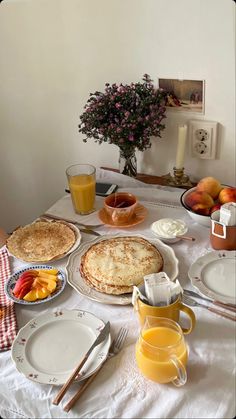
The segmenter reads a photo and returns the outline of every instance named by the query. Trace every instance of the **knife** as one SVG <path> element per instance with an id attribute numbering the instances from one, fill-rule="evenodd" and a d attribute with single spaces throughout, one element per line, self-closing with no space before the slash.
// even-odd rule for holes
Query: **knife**
<path id="1" fill-rule="evenodd" d="M 45 213 L 40 216 L 40 219 L 49 219 L 63 221 L 76 225 L 78 225 L 80 231 L 84 233 L 93 235 L 97 236 L 101 236 L 102 235 L 95 231 L 90 228 L 85 227 L 85 228 L 80 227 L 81 226 L 84 225 L 76 221 L 70 219 L 49 214 Z"/>
<path id="2" fill-rule="evenodd" d="M 68 218 L 55 215 L 49 213 L 45 213 L 41 215 L 40 218 L 46 218 L 54 220 L 64 221 L 72 224 L 76 224 L 78 225 L 85 226 L 82 222 L 82 224 L 78 221 L 76 221 L 72 219 Z"/>
<path id="3" fill-rule="evenodd" d="M 91 229 L 85 228 L 79 228 L 80 231 L 86 234 L 90 234 L 95 236 L 99 236 L 100 238 L 101 234 Z"/>
<path id="4" fill-rule="evenodd" d="M 88 359 L 91 353 L 95 347 L 105 340 L 105 338 L 109 335 L 110 329 L 110 322 L 108 321 L 95 340 L 79 364 L 75 369 L 64 385 L 62 387 L 53 401 L 53 405 L 58 405 L 64 396 L 66 392 L 74 380 L 85 363 Z"/>
<path id="5" fill-rule="evenodd" d="M 209 303 L 216 305 L 233 312 L 236 312 L 236 305 L 232 304 L 219 302 L 220 301 L 210 299 L 199 294 L 191 290 L 184 289 L 184 294 L 188 296 L 194 297 L 198 299 L 201 299 Z"/>

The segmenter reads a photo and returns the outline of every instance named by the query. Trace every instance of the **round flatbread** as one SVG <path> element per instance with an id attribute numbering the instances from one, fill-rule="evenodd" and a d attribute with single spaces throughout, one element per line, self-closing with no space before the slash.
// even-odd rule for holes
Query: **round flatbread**
<path id="1" fill-rule="evenodd" d="M 29 262 L 46 262 L 63 255 L 67 253 L 72 246 L 74 245 L 76 238 L 74 231 L 67 225 L 59 221 L 52 222 L 44 221 L 39 221 L 17 229 L 7 240 L 7 247 L 10 253 L 17 258 Z"/>
<path id="2" fill-rule="evenodd" d="M 132 292 L 134 285 L 139 286 L 143 281 L 144 276 L 153 273 L 160 272 L 163 267 L 163 257 L 155 246 L 145 239 L 138 237 L 119 237 L 101 241 L 91 246 L 81 257 L 80 271 L 82 276 L 88 284 L 97 290 L 109 294 L 122 294 Z"/>

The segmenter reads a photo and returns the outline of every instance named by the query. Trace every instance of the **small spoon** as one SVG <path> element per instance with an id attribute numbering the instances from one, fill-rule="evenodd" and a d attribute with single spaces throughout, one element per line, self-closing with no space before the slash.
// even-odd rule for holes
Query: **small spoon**
<path id="1" fill-rule="evenodd" d="M 181 240 L 193 241 L 197 240 L 193 237 L 176 235 L 176 239 L 177 238 Z"/>
<path id="2" fill-rule="evenodd" d="M 115 205 L 114 209 L 115 208 L 121 208 L 125 203 L 125 201 L 120 202 L 119 204 Z"/>
<path id="3" fill-rule="evenodd" d="M 123 201 L 119 203 L 114 207 L 114 210 L 111 216 L 113 222 L 115 223 L 119 221 L 119 213 L 118 215 L 116 209 L 119 208 L 121 208 L 124 203 L 125 205 L 125 201 Z"/>

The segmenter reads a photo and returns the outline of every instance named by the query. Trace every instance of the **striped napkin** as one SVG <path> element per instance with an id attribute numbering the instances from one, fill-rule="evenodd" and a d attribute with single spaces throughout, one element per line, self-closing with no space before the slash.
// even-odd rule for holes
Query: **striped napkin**
<path id="1" fill-rule="evenodd" d="M 17 333 L 17 323 L 14 305 L 12 301 L 8 299 L 5 293 L 4 288 L 5 283 L 10 276 L 10 267 L 9 258 L 7 250 L 4 248 L 0 250 L 0 351 L 5 351 L 10 349 L 14 339 Z"/>

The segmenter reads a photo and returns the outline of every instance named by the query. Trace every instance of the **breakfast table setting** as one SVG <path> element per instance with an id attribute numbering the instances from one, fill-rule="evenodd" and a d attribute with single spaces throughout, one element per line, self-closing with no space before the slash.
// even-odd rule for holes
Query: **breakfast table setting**
<path id="1" fill-rule="evenodd" d="M 64 227 L 71 226 L 75 239 L 69 251 L 61 252 L 60 257 L 49 259 L 45 263 L 25 261 L 15 256 L 7 244 L 0 249 L 1 308 L 0 351 L 0 376 L 1 380 L 0 403 L 0 417 L 5 418 L 208 418 L 234 418 L 236 413 L 235 405 L 236 383 L 235 373 L 236 349 L 236 314 L 235 303 L 236 293 L 235 270 L 236 250 L 214 250 L 211 240 L 211 227 L 198 223 L 180 202 L 185 189 L 166 186 L 146 184 L 128 176 L 102 169 L 96 169 L 96 182 L 118 184 L 117 194 L 135 197 L 134 213 L 129 221 L 119 224 L 105 209 L 107 197 L 95 196 L 95 211 L 85 215 L 75 213 L 70 193 L 62 192 L 62 197 L 43 213 L 39 214 L 35 223 L 46 222 L 53 225 L 62 220 Z M 177 327 L 186 331 L 190 321 L 187 314 L 191 311 L 192 324 L 191 331 L 180 333 L 186 344 L 188 357 L 184 380 L 176 384 L 174 379 L 164 383 L 150 379 L 142 368 L 137 343 L 144 327 L 140 319 L 141 307 L 136 303 L 144 291 L 137 283 L 136 298 L 129 288 L 127 293 L 104 292 L 104 289 L 114 289 L 112 283 L 99 290 L 96 280 L 84 280 L 88 258 L 94 256 L 91 250 L 99 246 L 101 253 L 105 242 L 114 243 L 129 239 L 142 245 L 151 244 L 152 251 L 159 250 L 163 263 L 159 270 L 163 271 L 171 284 L 175 283 L 180 287 L 182 295 L 182 305 L 187 306 L 186 312 L 181 312 Z M 26 299 L 19 299 L 14 292 L 18 278 L 30 273 L 33 277 L 27 283 L 47 284 L 49 292 L 35 300 L 30 290 Z M 161 240 L 157 235 L 156 222 L 163 219 L 176 220 L 187 228 L 174 240 Z M 133 260 L 135 276 L 142 267 L 137 254 Z M 88 351 L 95 339 L 99 341 L 92 352 Z M 68 384 L 74 368 L 79 365 L 79 369 Z M 110 330 L 100 339 L 106 328 Z M 158 317 L 162 307 L 156 311 Z M 149 304 L 145 304 L 148 313 Z M 155 317 L 155 310 L 150 314 Z M 64 230 L 59 234 L 65 235 Z"/>

